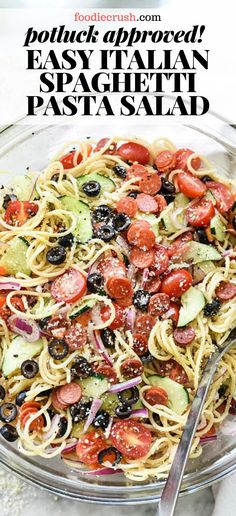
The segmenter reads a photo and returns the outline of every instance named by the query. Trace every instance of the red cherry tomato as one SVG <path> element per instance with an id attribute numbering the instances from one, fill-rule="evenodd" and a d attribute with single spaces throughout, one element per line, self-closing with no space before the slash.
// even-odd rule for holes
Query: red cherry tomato
<path id="1" fill-rule="evenodd" d="M 175 153 L 169 150 L 165 150 L 160 152 L 157 156 L 155 160 L 155 165 L 159 171 L 164 172 L 169 172 L 175 169 L 176 167 L 176 160 Z"/>
<path id="2" fill-rule="evenodd" d="M 151 433 L 143 424 L 133 420 L 130 419 L 122 421 L 117 421 L 112 427 L 110 437 L 113 445 L 121 452 L 123 456 L 129 459 L 137 459 L 145 456 L 150 450 L 152 441 L 152 437 Z"/>
<path id="3" fill-rule="evenodd" d="M 4 276 L 7 275 L 7 270 L 2 266 L 0 266 L 0 276 Z"/>
<path id="4" fill-rule="evenodd" d="M 126 318 L 126 313 L 124 309 L 116 304 L 117 303 L 113 303 L 113 305 L 115 309 L 115 317 L 111 324 L 110 323 L 109 328 L 113 330 L 121 328 L 124 326 Z M 100 313 L 102 321 L 105 322 L 110 319 L 110 310 L 108 306 L 104 304 L 101 308 Z"/>
<path id="5" fill-rule="evenodd" d="M 77 157 L 76 163 L 74 166 L 74 159 L 75 151 L 72 151 L 65 155 L 60 158 L 60 162 L 62 163 L 64 170 L 73 168 L 81 162 L 83 158 L 81 153 L 79 153 Z"/>
<path id="6" fill-rule="evenodd" d="M 103 436 L 95 432 L 88 432 L 83 435 L 79 440 L 76 446 L 76 453 L 78 457 L 81 462 L 88 465 L 92 465 L 97 462 L 99 452 L 106 448 L 107 444 Z"/>
<path id="7" fill-rule="evenodd" d="M 6 300 L 6 296 L 5 295 L 1 295 L 0 298 L 0 310 L 5 304 Z"/>
<path id="8" fill-rule="evenodd" d="M 184 173 L 179 173 L 177 177 L 177 182 L 179 190 L 188 197 L 193 199 L 199 197 L 203 196 L 207 189 L 205 184 L 198 178 L 189 173 L 186 173 L 182 172 Z"/>
<path id="9" fill-rule="evenodd" d="M 183 269 L 178 269 L 171 272 L 162 282 L 160 291 L 166 294 L 170 297 L 180 297 L 189 289 L 192 284 L 193 279 L 191 274 L 187 270 Z"/>
<path id="10" fill-rule="evenodd" d="M 215 211 L 213 203 L 210 200 L 202 198 L 203 199 L 196 199 L 190 203 L 186 210 L 186 216 L 188 223 L 194 227 L 201 227 L 209 225 L 210 221 L 214 217 Z"/>
<path id="11" fill-rule="evenodd" d="M 13 306 L 15 308 L 20 311 L 24 312 L 25 310 L 25 308 L 22 298 L 18 296 L 13 296 L 11 299 L 11 303 Z"/>
<path id="12" fill-rule="evenodd" d="M 223 214 L 229 211 L 232 207 L 234 203 L 234 198 L 228 187 L 218 182 L 210 181 L 206 184 L 208 190 L 209 188 L 212 192 L 216 200 L 216 206 L 219 211 Z"/>
<path id="13" fill-rule="evenodd" d="M 96 147 L 95 152 L 101 151 L 104 146 L 108 143 L 109 139 L 110 138 L 103 138 L 98 142 Z M 116 143 L 115 142 L 111 142 L 110 146 L 104 152 L 104 154 L 108 154 L 111 155 L 116 153 L 117 147 Z"/>
<path id="14" fill-rule="evenodd" d="M 159 387 L 155 387 L 153 386 L 145 392 L 144 397 L 147 402 L 151 405 L 153 406 L 157 404 L 167 405 L 168 401 L 168 395 L 166 391 L 163 388 Z"/>
<path id="15" fill-rule="evenodd" d="M 38 205 L 32 202 L 24 201 L 10 201 L 7 206 L 6 211 L 4 215 L 4 219 L 6 223 L 10 225 L 19 227 L 25 224 L 27 220 L 31 218 L 37 214 L 39 208 Z"/>
<path id="16" fill-rule="evenodd" d="M 148 149 L 142 145 L 134 142 L 128 142 L 123 144 L 119 147 L 117 152 L 124 161 L 137 162 L 143 165 L 145 165 L 149 162 L 150 156 Z"/>
<path id="17" fill-rule="evenodd" d="M 69 268 L 62 276 L 60 276 L 53 281 L 51 287 L 51 294 L 54 299 L 58 302 L 72 303 L 81 298 L 85 294 L 86 290 L 86 280 L 84 276 L 80 272 L 73 268 Z"/>
<path id="18" fill-rule="evenodd" d="M 187 159 L 195 152 L 189 149 L 180 149 L 175 153 L 176 161 L 176 169 L 181 169 L 187 172 L 189 170 L 187 164 Z M 196 170 L 200 169 L 201 163 L 201 158 L 197 157 L 191 160 L 191 166 Z"/>
<path id="19" fill-rule="evenodd" d="M 96 373 L 100 374 L 107 378 L 110 382 L 110 383 L 114 384 L 118 382 L 117 377 L 115 371 L 111 366 L 104 364 L 97 366 L 96 369 Z"/>

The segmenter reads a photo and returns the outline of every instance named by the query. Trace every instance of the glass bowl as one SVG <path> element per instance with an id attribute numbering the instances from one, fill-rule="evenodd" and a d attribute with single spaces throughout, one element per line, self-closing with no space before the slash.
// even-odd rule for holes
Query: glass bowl
<path id="1" fill-rule="evenodd" d="M 67 141 L 88 137 L 100 138 L 109 135 L 138 135 L 151 141 L 160 136 L 165 136 L 171 139 L 179 147 L 188 147 L 208 157 L 215 165 L 220 174 L 230 177 L 236 177 L 236 132 L 235 128 L 226 124 L 224 120 L 211 113 L 195 125 L 177 124 L 148 120 L 141 123 L 133 119 L 125 121 L 124 131 L 124 121 L 120 119 L 114 122 L 94 121 L 80 121 L 72 125 L 58 125 L 30 127 L 23 123 L 3 128 L 0 132 L 0 171 L 3 184 L 11 176 L 26 173 L 28 166 L 34 170 L 42 170 L 57 150 Z M 46 460 L 35 457 L 27 457 L 20 454 L 15 444 L 9 443 L 0 437 L 0 463 L 26 481 L 44 488 L 51 492 L 73 499 L 95 503 L 125 505 L 139 504 L 159 501 L 164 482 L 152 480 L 148 482 L 135 483 L 119 475 L 104 476 L 82 475 L 69 469 L 59 458 Z M 198 460 L 189 461 L 181 489 L 181 495 L 187 494 L 210 485 L 214 482 L 225 477 L 236 470 L 236 432 L 235 435 L 220 435 L 216 442 L 204 445 L 203 454 Z"/>

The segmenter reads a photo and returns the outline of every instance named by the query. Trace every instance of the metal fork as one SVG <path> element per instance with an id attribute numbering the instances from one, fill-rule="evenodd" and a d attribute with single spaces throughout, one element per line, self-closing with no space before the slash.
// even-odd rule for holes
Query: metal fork
<path id="1" fill-rule="evenodd" d="M 184 430 L 175 455 L 157 510 L 156 516 L 173 516 L 175 509 L 180 488 L 187 461 L 193 440 L 198 424 L 207 394 L 210 387 L 212 378 L 216 370 L 218 363 L 225 353 L 234 345 L 236 345 L 236 326 L 231 332 L 225 342 L 215 350 L 208 360 L 204 369 L 200 383 L 192 403 L 191 407 Z"/>

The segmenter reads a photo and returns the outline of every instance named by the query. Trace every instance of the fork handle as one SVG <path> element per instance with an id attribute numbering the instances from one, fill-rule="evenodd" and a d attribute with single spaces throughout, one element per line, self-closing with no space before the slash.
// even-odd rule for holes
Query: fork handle
<path id="1" fill-rule="evenodd" d="M 221 356 L 226 352 L 225 347 L 223 352 L 222 350 L 218 349 L 212 354 L 207 363 L 202 376 L 200 383 L 193 401 L 191 407 L 183 433 L 174 458 L 157 510 L 156 516 L 173 516 L 182 480 L 188 457 L 204 404 L 211 382 Z"/>

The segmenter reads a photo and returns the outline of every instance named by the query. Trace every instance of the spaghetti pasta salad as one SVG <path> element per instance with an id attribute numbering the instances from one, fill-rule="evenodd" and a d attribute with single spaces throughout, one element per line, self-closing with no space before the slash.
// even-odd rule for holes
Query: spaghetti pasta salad
<path id="1" fill-rule="evenodd" d="M 97 142 L 88 140 L 67 144 L 42 173 L 16 177 L 11 184 L 1 189 L 0 210 L 1 243 L 0 248 L 0 432 L 3 439 L 16 443 L 22 454 L 50 459 L 59 456 L 70 467 L 82 473 L 107 474 L 122 472 L 130 479 L 140 481 L 150 478 L 165 478 L 172 462 L 204 365 L 216 346 L 222 344 L 236 324 L 236 204 L 233 184 L 222 180 L 206 158 L 187 148 L 177 149 L 167 138 L 159 139 L 151 143 L 135 138 L 105 138 Z M 191 450 L 191 459 L 204 454 L 204 443 L 217 439 L 222 421 L 228 416 L 236 414 L 236 349 L 232 349 L 223 357 L 215 374 Z"/>

